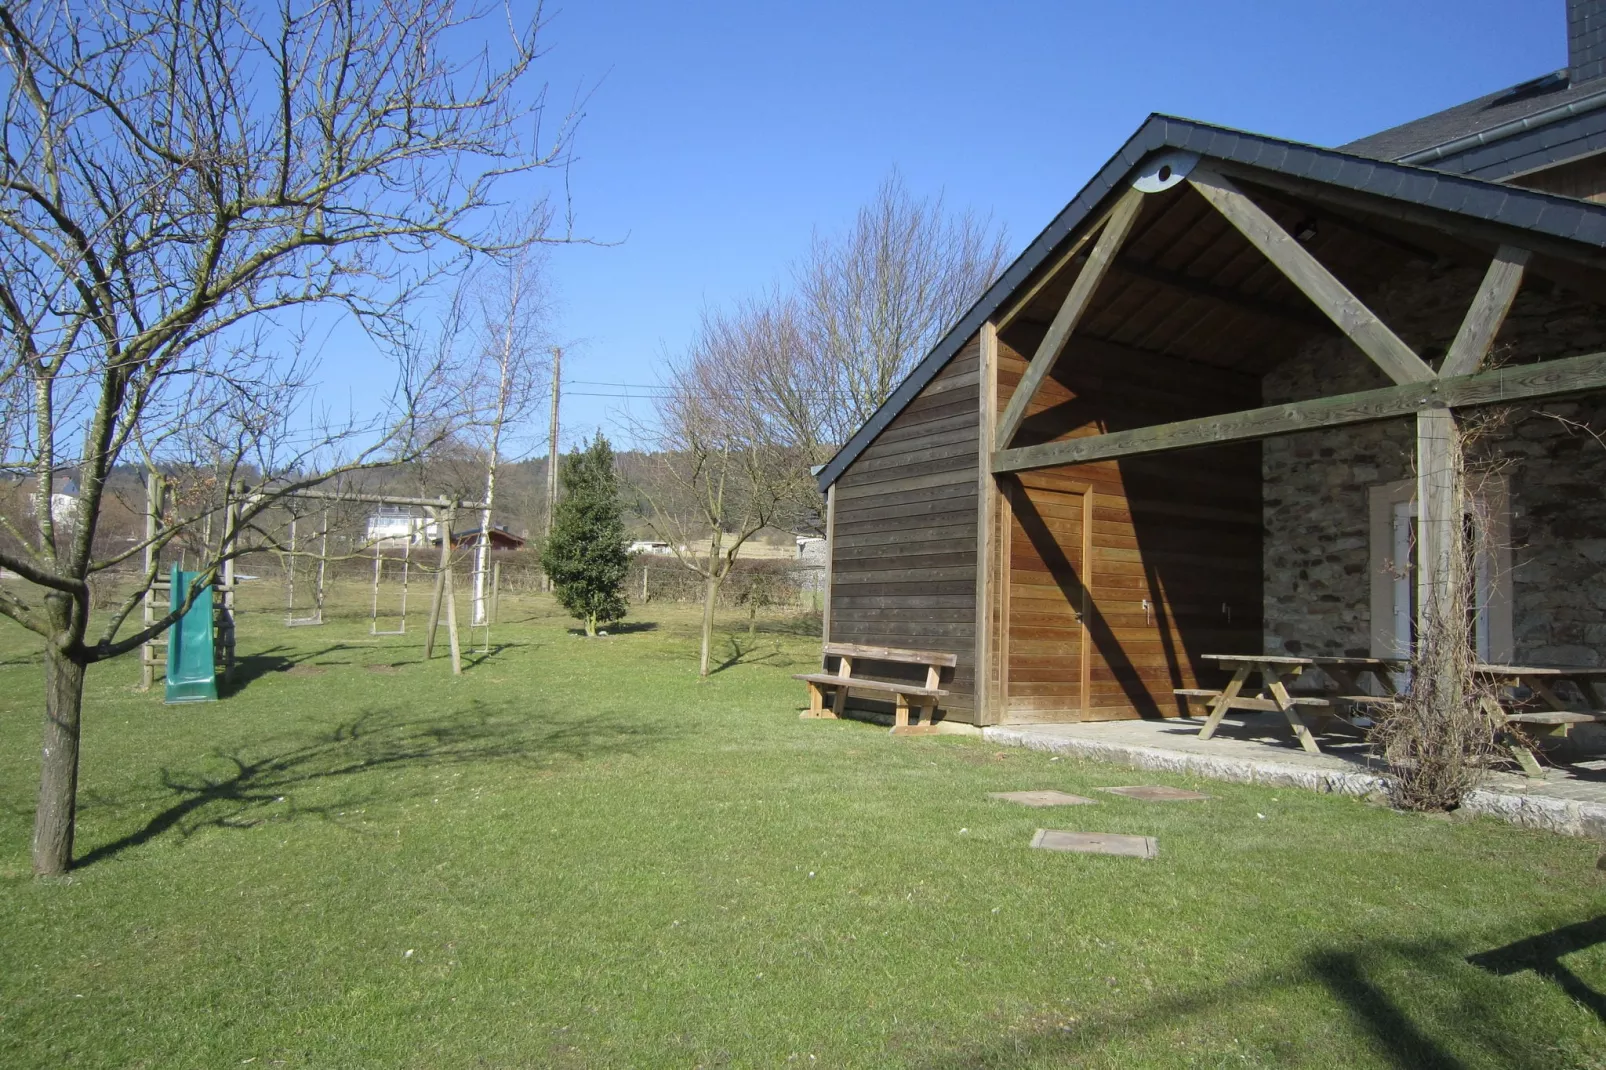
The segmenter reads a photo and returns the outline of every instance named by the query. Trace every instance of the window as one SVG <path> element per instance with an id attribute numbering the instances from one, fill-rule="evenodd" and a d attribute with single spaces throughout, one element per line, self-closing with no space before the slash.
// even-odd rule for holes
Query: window
<path id="1" fill-rule="evenodd" d="M 1371 650 L 1375 657 L 1408 657 L 1413 647 L 1417 613 L 1415 480 L 1406 480 L 1370 487 Z M 1465 509 L 1468 543 L 1474 550 L 1475 615 L 1474 632 L 1477 658 L 1487 662 L 1510 662 L 1513 657 L 1510 575 L 1510 517 L 1508 492 L 1504 480 L 1493 480 L 1477 498 L 1468 499 Z"/>

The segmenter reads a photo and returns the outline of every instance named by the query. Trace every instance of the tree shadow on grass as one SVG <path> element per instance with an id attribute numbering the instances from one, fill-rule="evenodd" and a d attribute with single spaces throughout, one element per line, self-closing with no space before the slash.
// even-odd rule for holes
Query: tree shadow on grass
<path id="1" fill-rule="evenodd" d="M 410 788 L 389 777 L 364 785 L 357 778 L 388 771 L 434 769 L 477 764 L 509 764 L 537 770 L 560 761 L 582 761 L 593 756 L 629 754 L 667 740 L 673 731 L 662 724 L 643 724 L 615 716 L 600 715 L 563 721 L 534 720 L 524 713 L 494 712 L 478 701 L 467 708 L 436 716 L 407 716 L 385 711 L 369 710 L 326 731 L 254 747 L 215 755 L 231 768 L 220 774 L 160 770 L 161 789 L 149 799 L 163 807 L 140 828 L 92 849 L 74 862 L 75 870 L 102 862 L 171 832 L 183 838 L 206 828 L 247 828 L 306 817 L 325 818 L 380 800 L 392 802 L 438 790 L 433 784 Z M 301 790 L 350 780 L 365 789 L 329 802 L 296 800 L 290 795 Z M 127 806 L 132 800 L 91 800 L 95 804 Z"/>
<path id="2" fill-rule="evenodd" d="M 1337 1067 L 1357 1060 L 1331 1047 L 1334 1038 L 1319 1025 L 1322 1004 L 1334 1005 L 1348 1018 L 1376 1059 L 1399 1070 L 1458 1070 L 1469 1065 L 1457 1052 L 1472 1053 L 1478 1066 L 1489 1063 L 1526 1070 L 1546 1070 L 1559 1064 L 1558 1039 L 1547 1029 L 1547 1019 L 1469 971 L 1456 946 L 1443 941 L 1400 942 L 1376 941 L 1351 946 L 1319 948 L 1290 963 L 1272 965 L 1251 974 L 1222 978 L 1217 984 L 1074 1018 L 1057 1009 L 1030 1016 L 1023 1028 L 915 1063 L 927 1070 L 989 1070 L 1022 1066 L 1110 1064 L 1112 1045 L 1151 1045 L 1156 1051 L 1169 1049 L 1177 1036 L 1189 1037 L 1190 1047 L 1207 1049 L 1219 1033 L 1239 1037 L 1287 1016 L 1289 1006 L 1301 1007 L 1314 1026 L 1308 1043 L 1325 1045 L 1322 1051 L 1292 1049 L 1299 1034 L 1290 1035 L 1288 1050 L 1262 1053 L 1280 1064 L 1315 1059 Z M 1406 996 L 1431 1009 L 1425 1016 L 1411 1011 Z"/>
<path id="3" fill-rule="evenodd" d="M 338 642 L 316 650 L 307 650 L 279 645 L 262 652 L 238 657 L 227 681 L 219 674 L 218 681 L 220 699 L 230 697 L 238 694 L 255 681 L 274 674 L 287 672 L 333 654 L 342 653 L 371 653 L 373 648 L 363 645 L 352 645 Z"/>
<path id="4" fill-rule="evenodd" d="M 545 645 L 544 643 L 525 641 L 510 641 L 508 642 L 492 642 L 487 649 L 479 647 L 463 649 L 463 661 L 465 669 L 475 668 L 491 662 L 508 650 L 522 649 L 532 651 Z"/>
<path id="5" fill-rule="evenodd" d="M 1508 976 L 1529 970 L 1554 982 L 1576 1002 L 1592 1011 L 1602 1022 L 1606 1024 L 1606 995 L 1591 988 L 1561 961 L 1562 957 L 1606 942 L 1606 914 L 1587 921 L 1558 928 L 1468 957 L 1467 962 L 1501 976 Z"/>
<path id="6" fill-rule="evenodd" d="M 709 675 L 714 675 L 742 664 L 762 664 L 771 663 L 777 660 L 787 660 L 779 649 L 774 647 L 761 654 L 755 653 L 760 645 L 753 637 L 730 635 L 727 639 L 728 653 L 720 663 L 711 667 Z"/>

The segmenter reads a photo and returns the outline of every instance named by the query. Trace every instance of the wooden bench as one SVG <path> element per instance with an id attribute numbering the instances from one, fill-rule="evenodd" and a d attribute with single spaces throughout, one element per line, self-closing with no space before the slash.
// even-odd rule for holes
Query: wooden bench
<path id="1" fill-rule="evenodd" d="M 1589 723 L 1606 723 L 1606 711 L 1548 710 L 1512 710 L 1503 708 L 1499 711 L 1501 724 L 1506 730 L 1501 732 L 1501 741 L 1523 771 L 1530 776 L 1538 777 L 1543 775 L 1543 769 L 1538 760 L 1537 740 L 1525 738 L 1524 734 L 1542 738 L 1558 738 L 1567 736 L 1574 725 Z M 1509 726 L 1520 726 L 1517 731 L 1511 731 Z"/>
<path id="2" fill-rule="evenodd" d="M 1268 712 L 1278 712 L 1281 708 L 1274 700 L 1240 695 L 1233 700 L 1232 708 L 1236 710 Z M 1191 702 L 1212 706 L 1223 694 L 1222 690 L 1178 688 L 1173 690 L 1174 694 Z M 1295 693 L 1290 695 L 1291 704 L 1297 707 L 1323 708 L 1332 706 L 1332 701 L 1323 696 Z"/>
<path id="3" fill-rule="evenodd" d="M 894 735 L 928 734 L 937 731 L 933 719 L 938 700 L 950 693 L 938 686 L 941 668 L 953 668 L 958 663 L 956 654 L 828 642 L 823 649 L 822 664 L 831 657 L 839 658 L 837 673 L 794 674 L 794 678 L 804 681 L 809 687 L 810 705 L 803 718 L 838 718 L 844 713 L 849 690 L 892 695 L 895 703 Z M 897 681 L 880 680 L 854 675 L 855 661 L 884 662 L 926 666 L 925 685 Z M 919 711 L 916 725 L 908 723 L 911 699 Z M 834 689 L 831 708 L 827 711 L 824 701 L 826 688 Z"/>

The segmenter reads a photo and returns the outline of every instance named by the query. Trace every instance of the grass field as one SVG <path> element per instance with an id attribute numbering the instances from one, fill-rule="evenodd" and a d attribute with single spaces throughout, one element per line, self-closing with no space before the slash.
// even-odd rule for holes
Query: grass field
<path id="1" fill-rule="evenodd" d="M 798 721 L 804 690 L 786 675 L 814 662 L 817 642 L 783 620 L 719 636 L 719 673 L 699 683 L 690 608 L 645 606 L 619 634 L 585 641 L 540 597 L 508 598 L 493 651 L 453 680 L 443 659 L 423 663 L 416 636 L 371 639 L 355 611 L 321 628 L 285 629 L 271 610 L 242 620 L 242 683 L 221 703 L 171 708 L 136 692 L 133 659 L 92 672 L 88 689 L 77 871 L 67 882 L 34 882 L 27 869 L 37 761 L 39 670 L 31 640 L 15 628 L 0 636 L 0 1067 L 921 1067 L 1606 1067 L 1606 941 L 1563 956 L 1573 990 L 1519 962 L 1504 976 L 1466 957 L 1581 922 L 1606 939 L 1606 876 L 1594 868 L 1598 845 L 1496 824 L 1410 817 L 1352 799 L 1139 774 L 946 736 L 898 740 L 865 723 Z M 1098 805 L 1037 812 L 987 800 L 987 791 L 1053 787 L 1076 793 L 1144 781 L 1202 788 L 1207 803 L 1149 804 L 1102 794 Z M 1028 839 L 1041 826 L 1158 836 L 1156 861 L 1032 852 Z"/>

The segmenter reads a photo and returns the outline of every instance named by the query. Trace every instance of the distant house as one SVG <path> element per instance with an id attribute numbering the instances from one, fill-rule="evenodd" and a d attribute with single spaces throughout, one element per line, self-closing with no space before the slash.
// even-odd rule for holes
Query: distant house
<path id="1" fill-rule="evenodd" d="M 406 547 L 438 542 L 436 523 L 410 507 L 381 505 L 367 519 L 366 542 L 374 548 L 399 550 Z"/>
<path id="2" fill-rule="evenodd" d="M 670 556 L 673 552 L 670 544 L 664 541 L 642 540 L 636 540 L 629 545 L 627 552 L 631 554 L 643 554 L 655 556 Z"/>
<path id="3" fill-rule="evenodd" d="M 823 567 L 827 559 L 827 542 L 824 537 L 816 536 L 796 536 L 797 562 L 800 566 L 808 566 Z"/>
<path id="4" fill-rule="evenodd" d="M 68 479 L 51 497 L 51 517 L 55 524 L 62 525 L 71 525 L 77 521 L 81 505 L 78 495 L 79 488 L 76 480 Z"/>
<path id="5" fill-rule="evenodd" d="M 492 524 L 488 535 L 490 549 L 497 551 L 513 551 L 521 549 L 527 544 L 527 539 L 516 535 L 503 526 Z M 483 528 L 479 526 L 469 529 L 452 532 L 452 544 L 454 548 L 474 547 L 479 545 L 482 539 L 487 537 Z M 431 540 L 434 545 L 440 544 L 437 536 Z"/>

